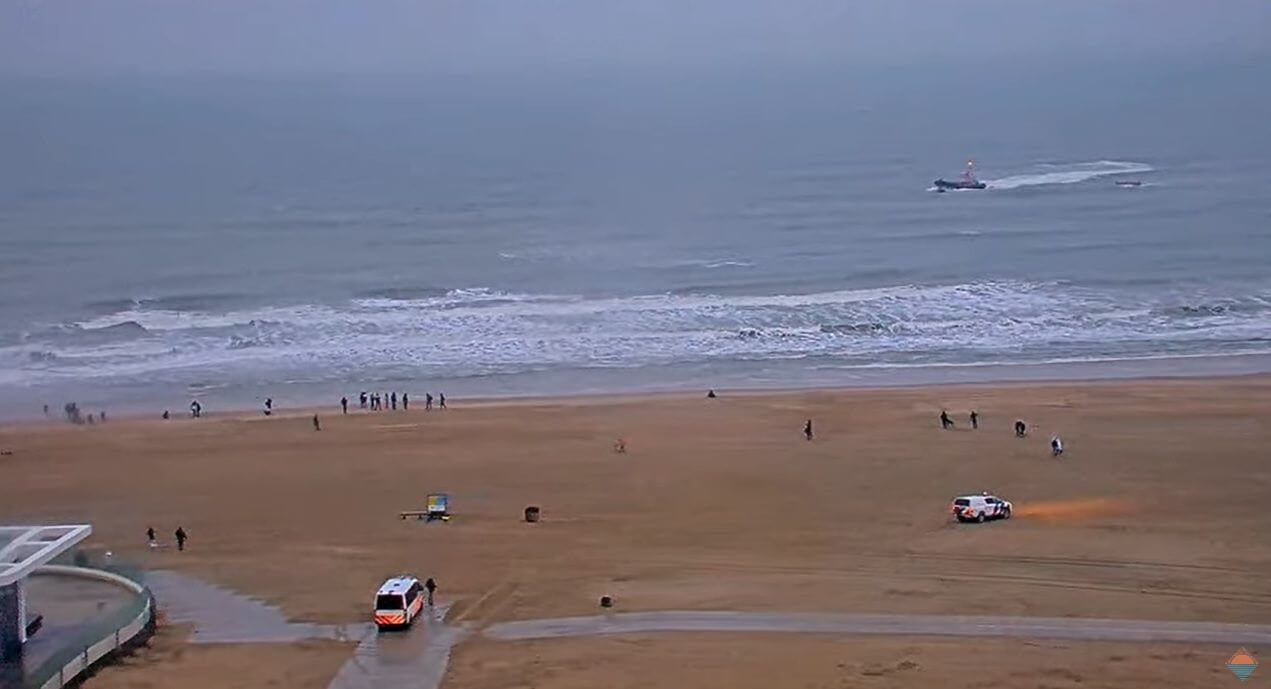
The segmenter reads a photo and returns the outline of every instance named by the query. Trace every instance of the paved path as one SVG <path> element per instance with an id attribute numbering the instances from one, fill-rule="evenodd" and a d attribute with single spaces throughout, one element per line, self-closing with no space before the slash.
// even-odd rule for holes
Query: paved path
<path id="1" fill-rule="evenodd" d="M 598 635 L 661 632 L 768 632 L 1076 639 L 1080 640 L 1215 643 L 1233 646 L 1271 644 L 1271 625 L 1063 618 L 702 611 L 655 611 L 503 622 L 484 628 L 485 637 L 500 640 L 542 639 Z M 168 622 L 192 624 L 192 641 L 203 643 L 285 642 L 309 638 L 331 638 L 358 642 L 356 650 L 329 685 L 329 689 L 438 689 L 443 678 L 452 648 L 469 633 L 468 627 L 444 624 L 446 606 L 440 605 L 405 633 L 377 633 L 370 624 L 328 625 L 289 622 L 277 608 L 179 573 L 155 571 L 146 578 Z"/>
<path id="2" fill-rule="evenodd" d="M 160 570 L 147 573 L 145 582 L 155 596 L 159 611 L 168 623 L 192 625 L 191 641 L 198 643 L 244 643 L 287 642 L 313 638 L 360 639 L 372 629 L 369 623 L 346 625 L 327 625 L 289 622 L 279 609 L 243 595 L 211 585 L 197 578 L 171 571 Z"/>
<path id="3" fill-rule="evenodd" d="M 436 689 L 443 678 L 452 647 L 466 635 L 466 630 L 443 623 L 449 605 L 439 604 L 406 631 L 379 633 L 371 623 L 332 625 L 289 622 L 279 609 L 235 592 L 214 586 L 194 577 L 171 571 L 151 571 L 145 581 L 155 596 L 160 611 L 169 623 L 192 625 L 191 641 L 195 643 L 267 643 L 296 641 L 312 638 L 325 638 L 358 642 L 351 658 L 343 665 L 329 685 L 329 689 Z"/>
<path id="4" fill-rule="evenodd" d="M 1046 638 L 1111 641 L 1149 641 L 1215 643 L 1234 645 L 1271 644 L 1271 625 L 1248 625 L 1198 622 L 1178 622 L 1067 618 L 787 613 L 708 611 L 661 611 L 624 613 L 601 616 L 556 618 L 499 623 L 484 629 L 488 638 L 512 640 L 668 631 L 699 632 L 786 632 L 893 635 Z"/>

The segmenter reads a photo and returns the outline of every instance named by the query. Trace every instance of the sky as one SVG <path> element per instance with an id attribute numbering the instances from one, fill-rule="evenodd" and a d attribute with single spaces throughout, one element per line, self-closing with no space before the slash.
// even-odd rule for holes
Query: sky
<path id="1" fill-rule="evenodd" d="M 443 74 L 518 73 L 623 68 L 655 72 L 724 68 L 740 65 L 833 65 L 920 64 L 938 61 L 1266 59 L 1271 53 L 1271 0 L 758 0 L 0 0 L 0 75 L 215 74 L 235 75 L 400 73 Z"/>

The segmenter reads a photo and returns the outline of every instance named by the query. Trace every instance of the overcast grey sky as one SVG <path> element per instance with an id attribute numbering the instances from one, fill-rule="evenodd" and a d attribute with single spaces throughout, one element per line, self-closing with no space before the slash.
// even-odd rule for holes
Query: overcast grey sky
<path id="1" fill-rule="evenodd" d="M 1166 59 L 1271 56 L 1271 0 L 308 0 L 0 0 L 0 74 L 220 73 L 241 74 L 326 73 L 490 73 L 619 67 L 650 70 L 709 69 L 739 65 L 916 63 L 936 58 L 1009 59 Z"/>

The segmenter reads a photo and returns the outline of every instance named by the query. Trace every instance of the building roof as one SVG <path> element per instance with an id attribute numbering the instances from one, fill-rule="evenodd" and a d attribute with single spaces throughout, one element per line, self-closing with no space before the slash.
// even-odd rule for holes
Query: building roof
<path id="1" fill-rule="evenodd" d="M 42 526 L 0 526 L 0 586 L 8 585 L 20 580 L 89 536 L 92 530 L 91 525 L 46 525 Z"/>

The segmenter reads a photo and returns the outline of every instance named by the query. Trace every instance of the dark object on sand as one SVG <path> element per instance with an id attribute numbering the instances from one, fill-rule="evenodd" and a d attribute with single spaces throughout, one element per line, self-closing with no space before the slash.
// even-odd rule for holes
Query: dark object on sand
<path id="1" fill-rule="evenodd" d="M 163 420 L 167 420 L 170 418 L 170 414 L 168 410 L 164 410 L 162 414 L 162 418 Z"/>
<path id="2" fill-rule="evenodd" d="M 1017 437 L 1024 437 L 1026 434 L 1026 427 L 1025 423 L 1021 420 L 1017 420 L 1014 425 L 1015 433 Z"/>
<path id="3" fill-rule="evenodd" d="M 608 595 L 605 595 L 600 597 L 599 601 L 600 607 L 608 609 L 613 607 L 614 601 L 612 597 Z"/>
<path id="4" fill-rule="evenodd" d="M 315 431 L 319 431 L 321 430 L 319 418 L 317 414 L 315 414 L 312 419 L 312 424 Z"/>
<path id="5" fill-rule="evenodd" d="M 710 390 L 709 390 L 707 394 L 707 398 L 713 399 L 717 397 L 716 392 L 712 389 Z"/>
<path id="6" fill-rule="evenodd" d="M 804 429 L 804 433 L 807 440 L 810 441 L 813 439 L 813 430 L 812 419 L 807 419 Z"/>
<path id="7" fill-rule="evenodd" d="M 537 506 L 527 506 L 524 511 L 524 520 L 528 523 L 534 523 L 539 521 L 540 515 L 540 508 Z"/>
<path id="8" fill-rule="evenodd" d="M 947 410 L 942 410 L 940 417 L 940 421 L 942 428 L 946 430 L 950 428 L 954 425 L 947 413 Z"/>

